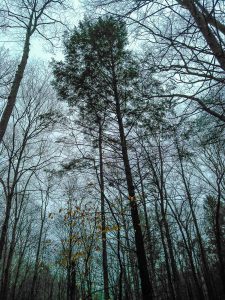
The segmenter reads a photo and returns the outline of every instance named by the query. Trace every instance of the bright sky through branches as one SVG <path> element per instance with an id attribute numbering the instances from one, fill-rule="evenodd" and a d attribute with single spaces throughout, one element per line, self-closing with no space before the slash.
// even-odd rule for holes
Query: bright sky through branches
<path id="1" fill-rule="evenodd" d="M 81 4 L 79 0 L 71 0 L 70 4 L 73 8 L 68 10 L 64 16 L 64 19 L 66 23 L 66 27 L 61 29 L 62 31 L 58 33 L 57 38 L 53 40 L 53 44 L 50 42 L 42 38 L 36 34 L 32 37 L 31 44 L 30 57 L 33 59 L 40 59 L 45 61 L 49 61 L 53 58 L 58 59 L 63 59 L 62 49 L 63 51 L 62 42 L 63 31 L 69 28 L 73 28 L 83 17 L 83 10 Z M 22 52 L 23 42 L 24 37 L 21 30 L 19 34 L 14 32 L 12 28 L 12 30 L 6 30 L 5 32 L 1 32 L 0 39 L 0 47 L 3 47 L 9 50 L 10 54 L 19 58 Z"/>

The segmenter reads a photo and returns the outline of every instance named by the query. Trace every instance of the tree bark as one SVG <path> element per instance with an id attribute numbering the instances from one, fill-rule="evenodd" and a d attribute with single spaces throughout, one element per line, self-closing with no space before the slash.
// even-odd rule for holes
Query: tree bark
<path id="1" fill-rule="evenodd" d="M 225 71 L 225 54 L 224 50 L 219 42 L 210 28 L 208 24 L 207 19 L 199 10 L 196 6 L 194 0 L 179 0 L 178 2 L 186 8 L 188 9 L 195 21 L 202 34 L 213 54 L 219 63 L 222 69 Z"/>
<path id="2" fill-rule="evenodd" d="M 116 107 L 116 114 L 119 128 L 120 140 L 122 150 L 122 154 L 125 171 L 128 193 L 128 197 L 130 205 L 132 221 L 135 234 L 135 241 L 139 272 L 141 281 L 142 294 L 143 300 L 149 300 L 153 299 L 153 289 L 152 284 L 149 277 L 149 273 L 147 267 L 147 262 L 142 231 L 140 221 L 138 209 L 136 200 L 135 196 L 135 192 L 131 170 L 128 154 L 128 152 L 126 140 L 121 112 L 119 96 L 117 88 L 117 83 L 114 63 L 112 61 L 112 68 L 113 88 L 114 96 Z"/>
<path id="3" fill-rule="evenodd" d="M 99 183 L 100 183 L 101 203 L 101 214 L 102 244 L 102 265 L 103 269 L 104 289 L 104 298 L 105 300 L 109 300 L 110 299 L 109 290 L 108 268 L 107 255 L 107 249 L 106 232 L 105 211 L 105 205 L 104 184 L 104 179 L 103 160 L 102 139 L 103 132 L 101 119 L 99 118 L 98 122 L 99 128 L 99 151 L 100 175 L 100 179 Z"/>
<path id="4" fill-rule="evenodd" d="M 17 226 L 19 219 L 19 217 L 15 217 L 15 221 L 13 226 L 11 243 L 10 244 L 8 256 L 5 269 L 4 267 L 2 273 L 2 281 L 1 286 L 0 299 L 4 299 L 6 300 L 8 299 L 8 295 L 9 289 L 8 290 L 10 279 L 10 270 L 13 257 L 14 253 L 15 246 L 16 240 L 16 232 Z"/>
<path id="5" fill-rule="evenodd" d="M 7 103 L 2 115 L 0 122 L 0 143 L 2 142 L 9 120 L 15 105 L 17 96 L 19 89 L 24 73 L 27 64 L 30 48 L 30 38 L 32 33 L 31 32 L 31 21 L 30 24 L 27 30 L 26 36 L 24 44 L 23 53 L 21 60 L 19 64 L 13 80 L 12 86 L 8 97 Z"/>
<path id="6" fill-rule="evenodd" d="M 2 258 L 3 249 L 4 247 L 7 234 L 9 221 L 10 217 L 11 208 L 12 204 L 12 197 L 13 197 L 11 193 L 10 193 L 6 201 L 7 202 L 6 205 L 5 217 L 4 222 L 2 226 L 1 232 L 0 243 L 0 261 Z"/>

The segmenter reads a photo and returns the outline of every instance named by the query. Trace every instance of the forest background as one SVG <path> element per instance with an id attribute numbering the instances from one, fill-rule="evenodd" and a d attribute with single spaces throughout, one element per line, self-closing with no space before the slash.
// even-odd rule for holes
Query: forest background
<path id="1" fill-rule="evenodd" d="M 221 0 L 83 0 L 82 2 L 65 0 L 5 0 L 0 3 L 0 29 L 1 33 L 0 64 L 0 192 L 1 196 L 0 217 L 0 299 L 65 299 L 69 300 L 82 299 L 145 299 L 225 299 L 225 205 L 224 201 L 225 173 L 224 139 L 225 27 L 224 21 L 225 3 Z"/>

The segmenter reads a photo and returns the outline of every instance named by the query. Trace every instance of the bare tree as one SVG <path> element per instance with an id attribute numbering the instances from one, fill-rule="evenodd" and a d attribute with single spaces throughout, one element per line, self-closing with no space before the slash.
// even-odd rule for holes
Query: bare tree
<path id="1" fill-rule="evenodd" d="M 65 9 L 66 0 L 37 0 L 31 1 L 27 0 L 21 1 L 14 1 L 8 0 L 2 2 L 0 9 L 0 17 L 5 22 L 4 26 L 11 29 L 20 29 L 22 35 L 24 35 L 24 41 L 22 55 L 13 79 L 12 84 L 3 113 L 1 117 L 0 126 L 0 142 L 2 142 L 8 123 L 16 102 L 17 96 L 27 63 L 30 50 L 31 37 L 36 33 L 45 39 L 50 40 L 46 31 L 50 25 L 54 25 L 58 23 L 62 24 L 59 12 Z"/>
<path id="2" fill-rule="evenodd" d="M 3 198 L 5 201 L 5 212 L 1 229 L 0 246 L 0 258 L 2 258 L 3 249 L 5 244 L 10 216 L 18 185 L 25 179 L 28 183 L 38 170 L 39 170 L 45 165 L 47 166 L 50 162 L 52 156 L 48 156 L 46 149 L 47 141 L 42 133 L 45 131 L 52 122 L 51 115 L 54 114 L 45 98 L 52 96 L 50 87 L 46 78 L 42 78 L 42 84 L 36 73 L 36 77 L 27 78 L 26 84 L 21 90 L 21 96 L 22 100 L 18 103 L 18 107 L 13 116 L 14 120 L 13 124 L 10 124 L 12 130 L 12 134 L 6 138 L 5 142 L 2 145 L 2 153 L 7 160 L 2 164 L 0 181 L 2 190 Z M 35 75 L 31 68 L 29 75 Z M 36 148 L 32 146 L 32 142 L 39 146 Z"/>
<path id="3" fill-rule="evenodd" d="M 183 0 L 155 1 L 125 1 L 97 0 L 89 2 L 88 0 L 85 3 L 96 9 L 101 14 L 113 14 L 126 19 L 127 23 L 131 25 L 132 32 L 137 32 L 134 37 L 139 39 L 144 48 L 146 65 L 143 68 L 153 69 L 158 72 L 159 79 L 171 88 L 171 92 L 163 95 L 167 98 L 179 101 L 184 100 L 188 103 L 190 102 L 194 105 L 194 109 L 198 108 L 213 116 L 219 120 L 225 123 L 224 108 L 224 80 L 225 60 L 224 45 L 225 41 L 224 8 L 224 1 L 205 1 L 195 0 L 187 1 Z"/>

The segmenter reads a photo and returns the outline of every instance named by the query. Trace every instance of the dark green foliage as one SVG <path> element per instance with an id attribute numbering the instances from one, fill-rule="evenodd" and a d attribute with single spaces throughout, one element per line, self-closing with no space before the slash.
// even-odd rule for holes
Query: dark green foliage
<path id="1" fill-rule="evenodd" d="M 137 85 L 139 76 L 139 70 L 138 65 L 132 57 L 131 53 L 126 49 L 127 39 L 126 25 L 123 21 L 115 19 L 111 17 L 101 18 L 93 22 L 86 20 L 80 23 L 78 27 L 69 35 L 65 39 L 65 62 L 54 62 L 53 64 L 55 79 L 54 83 L 62 100 L 67 100 L 70 106 L 74 105 L 79 106 L 81 118 L 85 115 L 92 118 L 91 121 L 98 121 L 97 118 L 102 118 L 104 113 L 109 109 L 112 104 L 113 87 L 112 84 L 113 69 L 116 69 L 117 79 L 120 88 L 119 95 L 123 101 L 123 109 L 130 110 L 127 106 L 127 101 L 134 98 L 134 90 Z"/>

